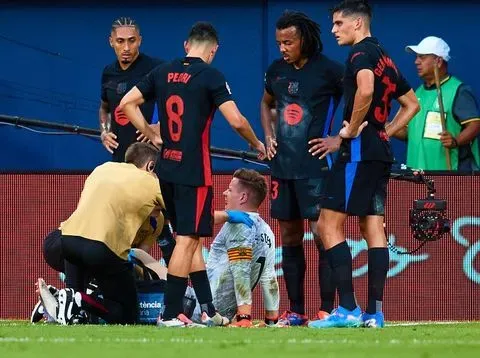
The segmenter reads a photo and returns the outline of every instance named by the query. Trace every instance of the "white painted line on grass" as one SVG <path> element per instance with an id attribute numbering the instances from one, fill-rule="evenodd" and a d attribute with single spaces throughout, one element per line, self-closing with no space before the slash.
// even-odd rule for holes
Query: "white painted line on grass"
<path id="1" fill-rule="evenodd" d="M 480 346 L 480 340 L 437 339 L 410 339 L 406 340 L 400 339 L 392 339 L 383 341 L 379 339 L 371 340 L 362 340 L 344 338 L 340 339 L 285 339 L 257 340 L 248 339 L 240 340 L 245 345 L 259 344 L 263 345 L 267 344 L 276 345 L 285 344 L 300 345 L 332 345 L 347 344 L 359 346 L 375 346 L 387 344 L 390 345 L 438 345 L 444 345 L 448 346 L 457 345 L 471 345 Z M 236 344 L 240 341 L 234 340 L 209 340 L 194 338 L 172 338 L 168 339 L 156 338 L 88 338 L 55 337 L 49 338 L 41 337 L 37 338 L 23 337 L 0 337 L 0 343 L 46 343 L 63 344 L 76 343 L 100 343 L 149 344 L 164 344 L 166 343 L 183 345 L 188 344 L 199 345 L 206 344 L 210 345 L 225 344 Z"/>
<path id="2" fill-rule="evenodd" d="M 473 323 L 475 322 L 467 321 L 418 321 L 414 322 L 394 322 L 390 323 L 388 322 L 386 323 L 386 327 L 393 327 L 410 326 L 431 325 L 447 325 L 464 324 Z"/>

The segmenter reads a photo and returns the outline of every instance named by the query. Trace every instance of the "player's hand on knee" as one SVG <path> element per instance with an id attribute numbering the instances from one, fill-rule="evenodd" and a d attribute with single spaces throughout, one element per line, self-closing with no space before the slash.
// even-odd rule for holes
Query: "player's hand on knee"
<path id="1" fill-rule="evenodd" d="M 250 216 L 245 212 L 234 210 L 226 210 L 227 216 L 227 221 L 230 223 L 241 223 L 246 225 L 250 228 L 252 227 L 254 223 Z"/>
<path id="2" fill-rule="evenodd" d="M 113 154 L 113 149 L 119 148 L 118 147 L 118 142 L 116 141 L 117 137 L 114 133 L 110 132 L 102 131 L 101 136 L 101 140 L 103 145 L 106 149 L 106 150 L 112 154 Z"/>
<path id="3" fill-rule="evenodd" d="M 266 155 L 269 160 L 271 160 L 276 154 L 276 152 L 277 142 L 275 138 L 270 136 L 267 136 L 266 139 Z"/>
<path id="4" fill-rule="evenodd" d="M 335 152 L 339 150 L 342 139 L 340 136 L 336 136 L 332 137 L 328 136 L 325 138 L 316 138 L 312 139 L 307 143 L 312 146 L 310 147 L 309 152 L 313 155 L 311 156 L 316 156 L 320 155 L 318 159 L 324 159 L 327 154 Z"/>

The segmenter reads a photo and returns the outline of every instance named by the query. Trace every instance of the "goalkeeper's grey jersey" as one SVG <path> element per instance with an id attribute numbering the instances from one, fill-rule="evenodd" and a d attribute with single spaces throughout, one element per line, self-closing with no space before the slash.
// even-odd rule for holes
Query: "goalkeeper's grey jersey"
<path id="1" fill-rule="evenodd" d="M 212 243 L 207 263 L 207 270 L 215 305 L 218 311 L 223 315 L 231 319 L 236 314 L 237 306 L 252 303 L 252 291 L 259 283 L 262 287 L 265 310 L 278 310 L 279 302 L 279 292 L 275 269 L 275 237 L 269 225 L 256 213 L 248 213 L 254 221 L 254 225 L 250 228 L 243 224 L 237 224 L 225 223 Z"/>

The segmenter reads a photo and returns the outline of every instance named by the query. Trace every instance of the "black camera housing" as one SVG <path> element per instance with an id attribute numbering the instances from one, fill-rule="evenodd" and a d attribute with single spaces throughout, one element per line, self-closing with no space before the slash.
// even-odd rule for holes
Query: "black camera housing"
<path id="1" fill-rule="evenodd" d="M 410 209 L 409 216 L 409 222 L 412 232 L 414 238 L 420 241 L 434 241 L 439 240 L 442 236 L 450 231 L 450 221 L 446 216 L 446 200 L 428 198 L 414 201 L 413 209 Z"/>

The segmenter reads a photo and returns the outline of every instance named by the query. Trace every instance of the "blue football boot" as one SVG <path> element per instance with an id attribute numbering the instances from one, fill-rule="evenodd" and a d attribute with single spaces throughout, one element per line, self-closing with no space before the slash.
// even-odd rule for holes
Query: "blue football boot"
<path id="1" fill-rule="evenodd" d="M 340 306 L 335 310 L 334 310 L 330 316 L 322 320 L 318 320 L 312 321 L 308 324 L 308 327 L 313 328 L 322 328 L 345 327 L 358 327 L 363 324 L 362 317 L 362 313 L 361 308 L 357 306 L 354 310 L 350 311 Z"/>
<path id="2" fill-rule="evenodd" d="M 363 325 L 364 327 L 369 328 L 383 328 L 384 326 L 384 316 L 383 312 L 377 312 L 374 314 L 363 313 L 362 317 Z"/>

